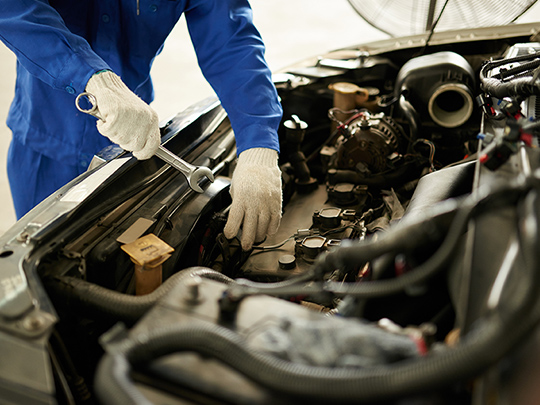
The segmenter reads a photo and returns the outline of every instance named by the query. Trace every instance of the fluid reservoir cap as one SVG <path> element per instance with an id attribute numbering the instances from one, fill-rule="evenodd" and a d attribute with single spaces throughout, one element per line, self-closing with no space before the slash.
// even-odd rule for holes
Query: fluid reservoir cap
<path id="1" fill-rule="evenodd" d="M 378 88 L 372 87 L 365 87 L 365 88 L 368 92 L 369 98 L 367 99 L 371 100 L 375 100 L 380 94 L 380 90 Z"/>
<path id="2" fill-rule="evenodd" d="M 291 270 L 295 268 L 296 266 L 296 260 L 295 256 L 291 255 L 284 255 L 279 258 L 279 268 L 282 270 Z"/>

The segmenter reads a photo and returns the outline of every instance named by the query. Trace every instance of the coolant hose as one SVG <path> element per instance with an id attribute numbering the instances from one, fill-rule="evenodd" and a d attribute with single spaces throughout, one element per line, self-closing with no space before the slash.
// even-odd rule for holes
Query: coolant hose
<path id="1" fill-rule="evenodd" d="M 540 313 L 538 302 L 534 306 L 522 307 L 505 321 L 494 313 L 477 323 L 475 328 L 465 336 L 457 347 L 441 349 L 423 358 L 406 360 L 393 364 L 361 369 L 320 367 L 288 362 L 249 348 L 243 338 L 234 332 L 221 326 L 208 323 L 193 325 L 172 324 L 163 328 L 151 330 L 146 334 L 130 341 L 117 343 L 114 349 L 109 349 L 98 365 L 96 380 L 96 391 L 100 400 L 105 404 L 128 403 L 138 405 L 152 404 L 140 395 L 129 376 L 131 366 L 144 365 L 164 355 L 185 351 L 192 351 L 217 359 L 237 371 L 267 388 L 305 399 L 309 398 L 331 402 L 384 400 L 432 390 L 477 375 L 502 357 L 537 325 Z"/>
<path id="2" fill-rule="evenodd" d="M 127 323 L 133 323 L 139 319 L 159 300 L 176 286 L 186 281 L 191 277 L 196 276 L 221 282 L 227 284 L 233 283 L 232 279 L 220 273 L 204 267 L 192 267 L 179 272 L 167 279 L 163 284 L 150 294 L 139 296 L 128 295 L 96 285 L 87 281 L 73 277 L 61 276 L 50 279 L 47 284 L 51 291 L 53 296 L 60 296 L 66 299 L 68 305 L 84 311 Z"/>

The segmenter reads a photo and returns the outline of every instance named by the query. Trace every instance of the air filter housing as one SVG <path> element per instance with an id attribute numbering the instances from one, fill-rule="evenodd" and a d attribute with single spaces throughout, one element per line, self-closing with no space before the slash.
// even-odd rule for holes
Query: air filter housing
<path id="1" fill-rule="evenodd" d="M 474 109 L 473 90 L 475 86 L 474 71 L 465 58 L 453 52 L 439 52 L 414 58 L 405 63 L 399 72 L 396 80 L 395 93 L 397 99 L 403 94 L 420 114 L 424 120 L 430 120 L 442 127 L 453 128 L 463 125 L 470 117 Z"/>

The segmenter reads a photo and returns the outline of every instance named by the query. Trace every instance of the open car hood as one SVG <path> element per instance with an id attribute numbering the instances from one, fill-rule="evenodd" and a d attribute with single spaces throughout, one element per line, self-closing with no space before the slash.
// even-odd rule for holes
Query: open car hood
<path id="1" fill-rule="evenodd" d="M 279 130 L 284 211 L 279 231 L 247 253 L 241 250 L 237 239 L 228 240 L 222 235 L 231 201 L 229 187 L 236 160 L 235 138 L 226 114 L 217 99 L 205 99 L 162 125 L 162 142 L 174 153 L 192 163 L 209 167 L 215 176 L 214 183 L 202 182 L 203 194 L 192 191 L 182 175 L 156 158 L 140 161 L 112 147 L 98 156 L 90 169 L 45 200 L 0 237 L 0 403 L 49 404 L 139 404 L 158 403 L 185 404 L 364 403 L 493 404 L 521 404 L 537 385 L 538 325 L 540 314 L 538 271 L 540 192 L 538 72 L 540 53 L 536 24 L 435 33 L 427 48 L 424 34 L 341 49 L 276 72 L 275 82 L 285 113 Z M 158 251 L 163 243 L 172 249 L 145 267 L 128 255 L 124 247 L 133 242 L 146 251 Z"/>

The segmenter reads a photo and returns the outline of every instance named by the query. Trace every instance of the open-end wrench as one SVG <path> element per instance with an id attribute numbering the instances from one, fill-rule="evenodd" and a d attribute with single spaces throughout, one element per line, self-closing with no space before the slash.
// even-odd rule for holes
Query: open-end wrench
<path id="1" fill-rule="evenodd" d="M 212 182 L 215 180 L 212 172 L 208 167 L 202 166 L 196 166 L 189 163 L 180 158 L 170 151 L 162 146 L 160 146 L 154 154 L 164 161 L 184 174 L 190 187 L 195 191 L 200 193 L 204 192 L 198 183 L 201 178 L 206 177 Z"/>
<path id="2" fill-rule="evenodd" d="M 160 145 L 155 154 L 157 156 L 168 164 L 181 172 L 186 178 L 190 187 L 197 192 L 202 193 L 203 189 L 198 184 L 199 180 L 206 176 L 212 183 L 215 180 L 212 172 L 208 167 L 202 166 L 195 166 L 185 161 L 161 145 Z M 103 121 L 105 121 L 100 114 L 95 96 L 92 93 L 84 92 L 77 96 L 75 103 L 78 110 L 93 116 Z M 90 108 L 86 109 L 80 105 L 80 100 L 84 97 L 87 99 L 91 106 Z"/>

